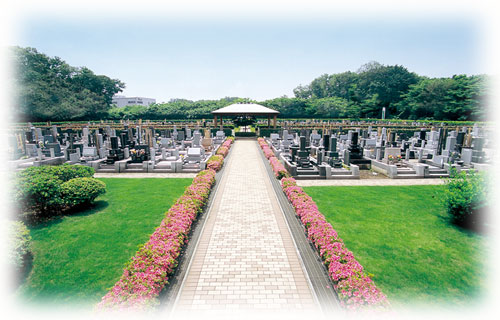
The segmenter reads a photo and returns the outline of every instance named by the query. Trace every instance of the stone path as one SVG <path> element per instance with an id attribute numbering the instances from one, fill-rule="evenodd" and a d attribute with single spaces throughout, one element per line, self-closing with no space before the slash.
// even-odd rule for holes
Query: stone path
<path id="1" fill-rule="evenodd" d="M 245 314 L 260 312 L 268 316 L 272 312 L 286 313 L 295 315 L 319 312 L 319 306 L 310 286 L 270 182 L 260 155 L 257 143 L 253 140 L 239 140 L 234 144 L 216 195 L 195 253 L 171 314 L 173 319 L 182 316 L 200 314 L 224 315 Z"/>
<path id="2" fill-rule="evenodd" d="M 95 173 L 94 176 L 96 178 L 192 178 L 196 177 L 196 173 L 148 173 L 134 172 L 132 173 Z"/>
<path id="3" fill-rule="evenodd" d="M 355 180 L 351 179 L 341 180 L 297 180 L 297 184 L 300 186 L 393 186 L 416 185 L 430 185 L 445 184 L 445 180 L 437 178 L 431 178 L 427 179 L 367 179 Z"/>

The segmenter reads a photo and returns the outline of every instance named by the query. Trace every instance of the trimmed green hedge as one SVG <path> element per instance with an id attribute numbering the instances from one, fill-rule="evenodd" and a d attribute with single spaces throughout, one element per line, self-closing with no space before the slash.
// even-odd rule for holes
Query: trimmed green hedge
<path id="1" fill-rule="evenodd" d="M 254 132 L 235 132 L 235 136 L 238 137 L 255 137 L 256 135 L 256 133 Z"/>
<path id="2" fill-rule="evenodd" d="M 15 267 L 16 270 L 19 271 L 25 267 L 26 263 L 26 259 L 31 252 L 31 245 L 32 239 L 29 231 L 23 222 L 19 221 L 10 222 L 9 235 L 8 241 L 10 242 L 9 255 L 8 262 Z"/>
<path id="3" fill-rule="evenodd" d="M 276 129 L 260 128 L 259 131 L 259 137 L 270 137 L 270 134 L 273 133 L 279 133 L 279 130 L 281 129 Z"/>

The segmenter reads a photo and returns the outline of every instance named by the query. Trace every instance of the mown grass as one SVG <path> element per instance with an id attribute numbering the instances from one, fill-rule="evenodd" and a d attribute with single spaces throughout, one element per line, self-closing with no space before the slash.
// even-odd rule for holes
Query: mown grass
<path id="1" fill-rule="evenodd" d="M 484 245 L 484 236 L 458 228 L 451 224 L 442 203 L 444 186 L 378 186 L 376 187 L 305 187 L 304 189 L 314 200 L 322 212 L 357 259 L 372 276 L 377 286 L 386 294 L 393 305 L 404 306 L 419 304 L 444 305 L 462 305 L 478 298 L 486 283 L 484 265 L 487 254 Z"/>
<path id="2" fill-rule="evenodd" d="M 191 179 L 159 179 L 155 178 L 141 179 L 107 178 L 109 179 L 99 179 L 106 183 L 106 194 L 97 199 L 94 206 L 87 210 L 40 225 L 30 230 L 33 238 L 33 267 L 27 279 L 19 288 L 19 293 L 23 299 L 35 302 L 44 302 L 90 304 L 98 302 L 107 291 L 121 276 L 124 265 L 134 254 L 140 245 L 146 242 L 151 234 L 160 223 L 165 213 L 191 182 Z"/>

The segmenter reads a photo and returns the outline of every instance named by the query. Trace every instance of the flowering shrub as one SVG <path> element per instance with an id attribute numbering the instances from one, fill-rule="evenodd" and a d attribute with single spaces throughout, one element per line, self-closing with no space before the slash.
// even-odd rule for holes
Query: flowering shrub
<path id="1" fill-rule="evenodd" d="M 229 149 L 231 146 L 231 145 L 234 141 L 234 137 L 230 137 L 226 139 L 222 145 L 222 147 L 225 147 Z"/>
<path id="2" fill-rule="evenodd" d="M 220 155 L 224 157 L 224 158 L 226 157 L 228 153 L 232 143 L 233 143 L 234 139 L 233 137 L 230 137 L 226 139 L 218 149 L 216 153 L 216 155 Z M 213 169 L 217 171 L 219 170 L 217 169 Z M 212 159 L 212 157 L 208 160 Z M 222 167 L 222 164 L 221 165 Z"/>
<path id="3" fill-rule="evenodd" d="M 285 178 L 281 179 L 281 184 L 283 189 L 287 187 L 293 186 L 297 186 L 296 180 L 294 178 L 290 177 L 289 178 Z"/>
<path id="4" fill-rule="evenodd" d="M 369 306 L 385 308 L 389 306 L 386 296 L 379 290 L 376 287 L 372 280 L 363 272 L 363 268 L 354 257 L 352 252 L 347 249 L 343 241 L 321 213 L 312 198 L 303 191 L 296 183 L 295 179 L 291 178 L 285 168 L 280 169 L 278 163 L 281 165 L 276 157 L 270 157 L 269 160 L 278 179 L 282 176 L 281 185 L 284 192 L 294 208 L 296 213 L 305 227 L 307 232 L 307 237 L 315 246 L 327 267 L 329 276 L 334 281 L 334 287 L 340 300 L 341 305 L 349 309 L 357 309 Z M 269 148 L 264 139 L 259 139 L 259 144 L 264 151 Z M 285 170 L 286 174 L 278 174 L 281 170 Z"/>
<path id="5" fill-rule="evenodd" d="M 168 282 L 168 277 L 177 265 L 177 260 L 183 244 L 187 241 L 187 236 L 192 223 L 208 199 L 211 188 L 215 181 L 215 170 L 208 169 L 200 172 L 193 180 L 192 184 L 188 187 L 184 193 L 169 210 L 159 226 L 151 236 L 148 242 L 141 246 L 135 255 L 127 264 L 121 277 L 111 290 L 103 297 L 97 308 L 101 309 L 110 308 L 117 308 L 124 309 L 128 308 L 139 309 L 145 309 L 157 304 L 157 297 L 162 289 Z"/>
<path id="6" fill-rule="evenodd" d="M 213 170 L 218 171 L 222 168 L 223 162 L 224 157 L 221 155 L 214 155 L 209 158 L 206 165 L 208 169 L 212 169 Z"/>
<path id="7" fill-rule="evenodd" d="M 167 212 L 165 217 L 146 243 L 142 245 L 126 266 L 121 277 L 111 290 L 103 298 L 96 308 L 101 309 L 111 308 L 124 309 L 146 309 L 158 304 L 157 298 L 160 292 L 168 282 L 168 277 L 178 264 L 177 260 L 183 244 L 187 241 L 187 237 L 192 223 L 207 201 L 212 187 L 215 182 L 216 171 L 210 166 L 221 168 L 223 161 L 223 155 L 215 155 L 208 160 L 214 158 L 211 164 L 207 163 L 208 169 L 198 173 L 191 185 L 187 187 L 184 193 Z M 221 147 L 229 148 L 234 139 L 228 138 Z"/>
<path id="8" fill-rule="evenodd" d="M 314 244 L 327 267 L 330 278 L 334 281 L 334 287 L 343 306 L 353 309 L 368 305 L 383 306 L 388 306 L 388 302 L 385 295 L 377 289 L 372 280 L 364 274 L 363 268 L 354 257 L 351 251 L 346 248 L 343 242 L 331 225 L 325 219 L 310 196 L 309 196 L 289 178 L 288 180 L 282 181 L 282 186 L 285 193 L 295 209 L 296 213 L 307 230 L 308 239 Z"/>
<path id="9" fill-rule="evenodd" d="M 228 147 L 220 146 L 217 151 L 216 154 L 217 155 L 223 155 L 221 156 L 226 157 L 229 151 Z"/>
<path id="10" fill-rule="evenodd" d="M 275 175 L 278 179 L 291 177 L 290 176 L 290 175 L 283 165 L 278 159 L 278 158 L 273 155 L 273 156 L 269 158 L 270 163 L 272 167 L 273 171 Z"/>

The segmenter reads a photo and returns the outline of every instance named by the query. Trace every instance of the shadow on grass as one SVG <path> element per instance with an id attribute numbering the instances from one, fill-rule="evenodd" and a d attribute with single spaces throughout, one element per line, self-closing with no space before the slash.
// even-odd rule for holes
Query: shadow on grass
<path id="1" fill-rule="evenodd" d="M 108 202 L 103 200 L 99 200 L 91 204 L 83 204 L 64 211 L 59 215 L 47 218 L 42 218 L 38 220 L 34 221 L 29 221 L 29 226 L 31 230 L 36 230 L 51 226 L 56 225 L 60 223 L 67 217 L 82 217 L 87 216 L 98 213 L 105 209 L 109 206 Z"/>
<path id="2" fill-rule="evenodd" d="M 442 223 L 463 233 L 470 237 L 478 235 L 486 235 L 492 232 L 492 226 L 487 222 L 489 221 L 488 216 L 487 210 L 481 210 L 474 219 L 468 219 L 461 221 L 454 219 L 454 217 L 446 213 L 436 215 Z"/>

